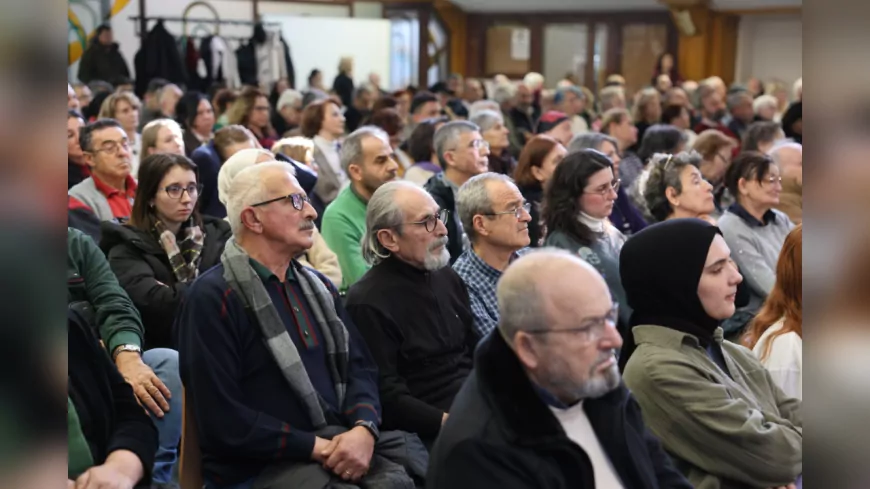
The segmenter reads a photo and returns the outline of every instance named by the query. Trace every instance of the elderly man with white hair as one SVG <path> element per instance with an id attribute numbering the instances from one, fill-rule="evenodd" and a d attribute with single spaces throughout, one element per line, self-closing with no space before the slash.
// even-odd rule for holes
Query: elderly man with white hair
<path id="1" fill-rule="evenodd" d="M 233 233 L 217 266 L 202 275 L 189 289 L 190 293 L 177 318 L 181 372 L 203 455 L 203 473 L 207 488 L 242 488 L 257 489 L 322 488 L 339 482 L 386 488 L 408 487 L 427 465 L 425 450 L 417 437 L 403 433 L 379 432 L 381 414 L 376 367 L 362 337 L 343 307 L 337 289 L 326 277 L 299 264 L 294 258 L 312 246 L 315 212 L 294 175 L 294 166 L 283 162 L 265 162 L 239 171 L 228 189 L 228 217 Z"/>
<path id="2" fill-rule="evenodd" d="M 461 279 L 448 265 L 446 213 L 427 192 L 411 182 L 398 181 L 385 184 L 376 191 L 369 203 L 366 218 L 366 233 L 363 240 L 364 256 L 373 267 L 349 290 L 346 302 L 347 310 L 365 339 L 379 368 L 384 429 L 398 429 L 418 434 L 427 445 L 434 443 L 454 398 L 471 370 L 473 349 L 478 339 L 472 329 L 472 317 L 468 295 Z"/>
<path id="3" fill-rule="evenodd" d="M 802 144 L 791 141 L 784 141 L 777 144 L 769 151 L 769 155 L 779 168 L 782 180 L 782 190 L 779 197 L 779 203 L 775 208 L 785 213 L 795 225 L 802 223 Z"/>
<path id="4" fill-rule="evenodd" d="M 476 347 L 474 370 L 451 408 L 451 414 L 433 450 L 428 483 L 429 489 L 470 489 L 485 488 L 550 489 L 570 487 L 687 489 L 692 487 L 677 470 L 655 436 L 645 426 L 639 406 L 622 381 L 615 356 L 623 343 L 615 325 L 619 310 L 597 270 L 572 253 L 543 247 L 522 257 L 509 266 L 498 283 L 497 293 L 500 318 L 497 329 Z"/>

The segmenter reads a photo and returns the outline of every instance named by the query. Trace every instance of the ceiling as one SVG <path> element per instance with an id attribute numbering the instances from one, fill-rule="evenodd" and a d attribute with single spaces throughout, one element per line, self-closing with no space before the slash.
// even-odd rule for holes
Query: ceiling
<path id="1" fill-rule="evenodd" d="M 467 12 L 513 12 L 602 11 L 659 10 L 667 9 L 659 0 L 450 0 L 455 4 Z M 713 8 L 720 10 L 741 10 L 764 9 L 788 7 L 798 7 L 802 6 L 802 0 L 712 0 Z"/>

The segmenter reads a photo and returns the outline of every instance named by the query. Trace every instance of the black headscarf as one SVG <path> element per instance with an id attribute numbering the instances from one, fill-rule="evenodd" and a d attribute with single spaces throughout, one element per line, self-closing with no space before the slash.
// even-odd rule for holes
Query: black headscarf
<path id="1" fill-rule="evenodd" d="M 698 286 L 712 241 L 717 234 L 721 234 L 719 228 L 703 220 L 694 218 L 668 220 L 648 227 L 635 234 L 623 246 L 620 256 L 620 274 L 628 304 L 633 310 L 630 320 L 630 328 L 639 325 L 659 325 L 696 336 L 701 344 L 705 347 L 713 342 L 713 334 L 720 321 L 709 316 L 704 309 L 697 292 Z M 619 362 L 622 370 L 636 347 L 633 335 L 629 334 L 624 340 Z"/>
<path id="2" fill-rule="evenodd" d="M 793 128 L 793 125 L 798 121 L 802 119 L 802 102 L 795 102 L 790 105 L 782 116 L 781 123 L 785 136 L 794 140 L 799 143 L 802 143 L 802 134 L 797 133 Z"/>

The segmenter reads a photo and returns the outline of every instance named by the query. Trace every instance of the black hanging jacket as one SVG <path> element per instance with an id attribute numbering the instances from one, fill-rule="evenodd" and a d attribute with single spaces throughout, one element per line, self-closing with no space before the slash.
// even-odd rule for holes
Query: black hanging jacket
<path id="1" fill-rule="evenodd" d="M 142 98 L 147 90 L 148 83 L 154 78 L 163 78 L 172 83 L 187 86 L 187 74 L 176 40 L 166 29 L 162 20 L 159 20 L 155 26 L 145 37 L 139 50 L 134 57 L 134 62 L 136 74 L 136 94 Z"/>

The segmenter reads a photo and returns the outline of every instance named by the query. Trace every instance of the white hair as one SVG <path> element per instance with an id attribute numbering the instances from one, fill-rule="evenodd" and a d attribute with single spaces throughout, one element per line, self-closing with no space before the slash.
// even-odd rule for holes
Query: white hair
<path id="1" fill-rule="evenodd" d="M 493 90 L 492 96 L 492 100 L 499 104 L 502 104 L 509 101 L 513 99 L 516 93 L 516 86 L 512 83 L 508 82 L 508 83 L 497 84 Z"/>
<path id="2" fill-rule="evenodd" d="M 798 101 L 802 100 L 802 77 L 796 80 L 793 85 L 793 92 L 792 96 L 794 101 Z"/>
<path id="3" fill-rule="evenodd" d="M 481 132 L 486 131 L 494 127 L 498 123 L 504 123 L 502 114 L 500 110 L 482 110 L 471 116 L 469 121 L 479 126 Z"/>
<path id="4" fill-rule="evenodd" d="M 469 118 L 474 118 L 476 114 L 483 111 L 488 110 L 499 112 L 502 110 L 498 102 L 494 100 L 483 100 L 479 100 L 471 104 L 469 108 Z"/>
<path id="5" fill-rule="evenodd" d="M 781 159 L 780 154 L 780 150 L 787 148 L 795 149 L 802 152 L 802 144 L 794 141 L 790 139 L 784 139 L 775 143 L 771 149 L 769 149 L 767 154 L 770 156 L 774 163 L 780 166 Z"/>
<path id="6" fill-rule="evenodd" d="M 271 160 L 275 160 L 274 155 L 267 150 L 258 148 L 251 148 L 241 150 L 229 158 L 221 167 L 219 171 L 217 180 L 218 188 L 218 200 L 226 206 L 228 199 L 227 195 L 230 187 L 236 175 L 247 168 L 255 165 L 257 160 L 261 155 L 271 157 Z"/>
<path id="7" fill-rule="evenodd" d="M 766 94 L 768 95 L 762 95 L 754 99 L 753 104 L 753 109 L 756 114 L 759 114 L 760 110 L 766 107 L 770 107 L 774 109 L 778 109 L 778 102 L 776 98 L 772 95 Z"/>
<path id="8" fill-rule="evenodd" d="M 276 103 L 276 110 L 280 110 L 287 105 L 294 106 L 298 103 L 301 104 L 303 97 L 302 93 L 296 90 L 292 89 L 287 89 L 283 91 Z"/>
<path id="9" fill-rule="evenodd" d="M 523 83 L 529 88 L 534 91 L 539 89 L 543 87 L 545 81 L 544 76 L 539 73 L 535 72 L 527 73 L 523 79 Z"/>
<path id="10" fill-rule="evenodd" d="M 271 172 L 280 171 L 286 172 L 296 184 L 294 165 L 281 161 L 272 161 L 249 166 L 236 173 L 225 193 L 226 201 L 227 217 L 234 236 L 238 236 L 243 227 L 241 220 L 241 214 L 244 209 L 267 198 L 266 178 L 264 174 Z"/>

